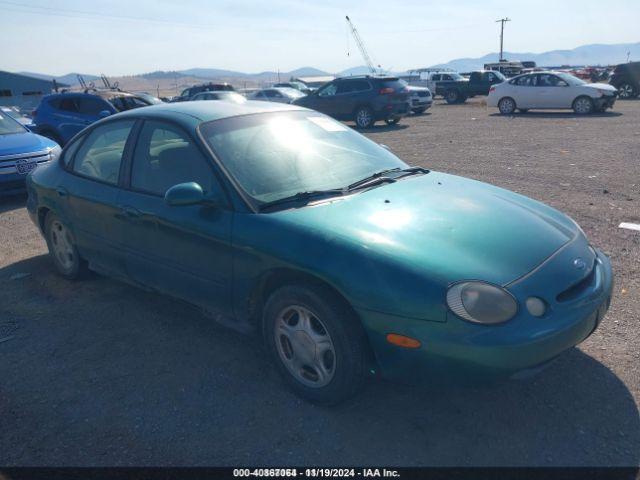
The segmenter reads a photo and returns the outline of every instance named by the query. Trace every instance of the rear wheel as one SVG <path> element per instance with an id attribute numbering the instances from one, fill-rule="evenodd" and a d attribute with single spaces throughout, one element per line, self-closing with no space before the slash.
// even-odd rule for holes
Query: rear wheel
<path id="1" fill-rule="evenodd" d="M 370 128 L 374 125 L 375 121 L 373 111 L 368 107 L 359 107 L 355 113 L 354 121 L 358 127 L 363 129 Z"/>
<path id="2" fill-rule="evenodd" d="M 45 225 L 45 234 L 49 253 L 59 274 L 68 279 L 76 279 L 81 277 L 87 270 L 87 263 L 80 257 L 75 244 L 75 240 L 70 230 L 57 215 L 50 213 L 46 216 Z"/>
<path id="3" fill-rule="evenodd" d="M 413 109 L 413 113 L 417 115 L 420 115 L 424 113 L 426 109 L 424 108 Z"/>
<path id="4" fill-rule="evenodd" d="M 350 310 L 330 292 L 322 288 L 303 285 L 295 286 L 283 286 L 269 297 L 263 312 L 263 332 L 266 345 L 281 374 L 288 385 L 300 396 L 312 402 L 322 404 L 334 404 L 353 396 L 361 387 L 365 378 L 368 354 L 365 334 L 357 319 Z"/>
<path id="5" fill-rule="evenodd" d="M 498 103 L 498 108 L 501 114 L 505 115 L 512 114 L 516 109 L 516 103 L 511 97 L 506 97 L 501 99 Z"/>
<path id="6" fill-rule="evenodd" d="M 586 96 L 581 96 L 574 100 L 572 107 L 575 113 L 580 115 L 584 115 L 589 114 L 593 112 L 595 108 L 592 99 Z"/>
<path id="7" fill-rule="evenodd" d="M 619 98 L 623 99 L 627 99 L 634 98 L 638 96 L 638 92 L 636 88 L 632 84 L 628 83 L 622 83 L 618 88 L 619 94 Z"/>

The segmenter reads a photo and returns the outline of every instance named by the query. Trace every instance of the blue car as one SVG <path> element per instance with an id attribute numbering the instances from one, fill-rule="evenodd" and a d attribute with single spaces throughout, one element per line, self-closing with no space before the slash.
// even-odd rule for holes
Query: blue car
<path id="1" fill-rule="evenodd" d="M 137 95 L 116 90 L 105 90 L 107 91 L 73 92 L 46 95 L 33 113 L 33 120 L 36 132 L 53 140 L 60 145 L 65 145 L 70 139 L 87 126 L 103 118 L 116 113 L 157 103 L 162 103 L 160 100 L 146 94 Z"/>
<path id="2" fill-rule="evenodd" d="M 0 195 L 17 193 L 24 190 L 26 175 L 40 165 L 58 158 L 61 149 L 56 143 L 49 139 L 33 133 L 4 112 L 0 111 Z"/>

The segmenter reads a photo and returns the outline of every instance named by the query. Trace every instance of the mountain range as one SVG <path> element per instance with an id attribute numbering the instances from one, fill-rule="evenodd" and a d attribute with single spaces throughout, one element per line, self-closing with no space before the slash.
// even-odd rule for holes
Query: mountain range
<path id="1" fill-rule="evenodd" d="M 609 65 L 627 62 L 628 58 L 635 60 L 640 59 L 640 42 L 634 43 L 606 45 L 602 44 L 585 45 L 569 50 L 557 50 L 540 53 L 505 52 L 503 56 L 509 60 L 533 60 L 540 66 L 556 66 Z M 241 82 L 251 85 L 258 85 L 266 82 L 285 81 L 292 77 L 326 75 L 331 73 L 312 67 L 304 67 L 285 72 L 271 71 L 248 73 L 230 70 L 211 68 L 194 68 L 176 71 L 157 71 L 122 77 L 117 80 L 136 78 L 150 82 L 163 80 L 182 84 L 192 81 L 215 79 L 219 80 Z M 496 62 L 499 57 L 499 53 L 491 53 L 479 58 L 460 58 L 432 66 L 451 68 L 458 71 L 467 71 L 481 69 L 485 63 Z M 78 73 L 71 73 L 60 76 L 54 76 L 30 72 L 18 72 L 27 75 L 47 79 L 55 78 L 58 82 L 71 85 L 77 84 Z M 358 66 L 332 74 L 337 76 L 342 76 L 366 74 L 370 70 L 365 66 Z M 93 74 L 81 74 L 87 82 L 99 80 L 100 76 Z M 416 68 L 426 66 L 415 64 Z"/>

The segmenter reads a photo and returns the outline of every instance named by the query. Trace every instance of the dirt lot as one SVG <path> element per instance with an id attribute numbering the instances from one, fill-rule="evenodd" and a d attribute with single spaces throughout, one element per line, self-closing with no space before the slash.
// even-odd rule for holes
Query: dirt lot
<path id="1" fill-rule="evenodd" d="M 0 202 L 0 465 L 285 465 L 296 464 L 333 465 L 638 465 L 640 454 L 640 233 L 617 228 L 621 221 L 640 222 L 640 101 L 618 102 L 613 113 L 584 117 L 566 113 L 536 113 L 502 118 L 477 101 L 461 106 L 435 105 L 427 115 L 411 118 L 393 128 L 379 127 L 366 134 L 387 145 L 411 164 L 467 176 L 509 188 L 560 208 L 579 222 L 592 241 L 611 256 L 615 272 L 615 291 L 612 308 L 597 332 L 534 379 L 482 387 L 416 387 L 373 381 L 362 395 L 338 408 L 324 409 L 304 403 L 287 391 L 255 339 L 218 327 L 192 307 L 98 276 L 77 284 L 57 278 L 45 254 L 45 244 L 28 219 L 21 196 Z"/>

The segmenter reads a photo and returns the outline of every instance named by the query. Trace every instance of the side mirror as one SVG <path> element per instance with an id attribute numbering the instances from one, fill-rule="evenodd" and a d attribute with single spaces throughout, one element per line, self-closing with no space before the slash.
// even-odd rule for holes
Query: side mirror
<path id="1" fill-rule="evenodd" d="M 204 194 L 202 188 L 198 183 L 191 182 L 178 184 L 172 187 L 165 193 L 164 200 L 167 205 L 172 206 L 185 206 L 199 204 L 204 201 Z"/>
<path id="2" fill-rule="evenodd" d="M 103 110 L 99 112 L 98 116 L 101 118 L 105 118 L 111 115 L 111 112 L 107 110 Z"/>

